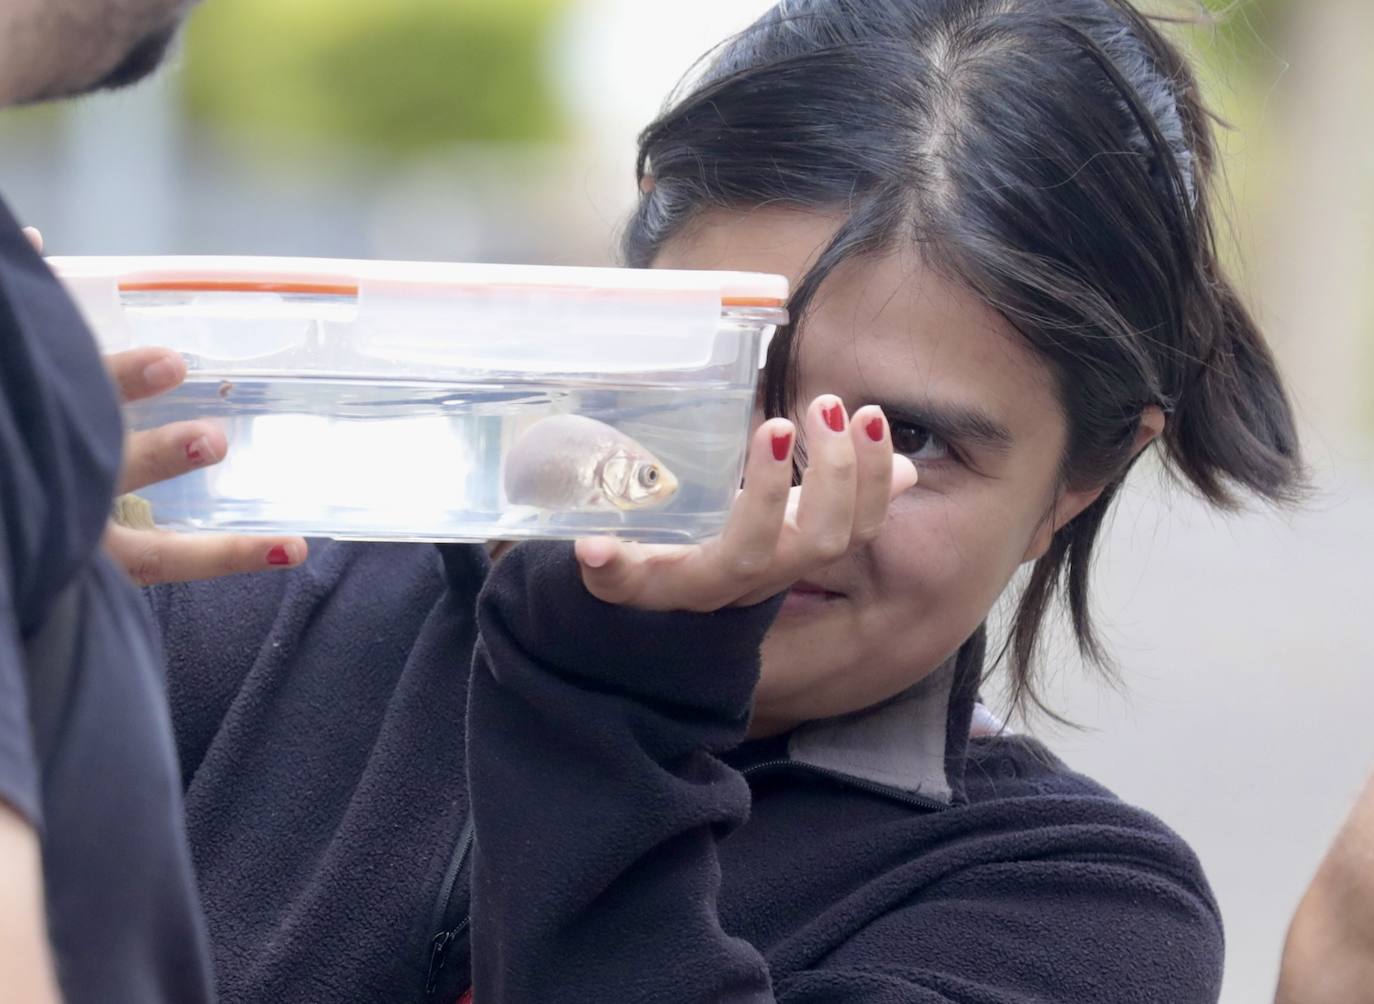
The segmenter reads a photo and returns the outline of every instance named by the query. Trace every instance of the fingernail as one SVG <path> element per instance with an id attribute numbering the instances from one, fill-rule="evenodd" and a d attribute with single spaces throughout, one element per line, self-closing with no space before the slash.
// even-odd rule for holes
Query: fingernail
<path id="1" fill-rule="evenodd" d="M 874 417 L 866 423 L 866 431 L 869 438 L 875 442 L 881 442 L 884 437 L 884 420 L 880 417 Z"/>
<path id="2" fill-rule="evenodd" d="M 845 429 L 845 416 L 843 406 L 837 402 L 836 403 L 823 409 L 822 414 L 823 420 L 832 431 L 841 432 Z"/>
<path id="3" fill-rule="evenodd" d="M 185 450 L 186 457 L 191 463 L 199 465 L 207 462 L 211 453 L 209 441 L 203 436 L 186 445 Z"/>
<path id="4" fill-rule="evenodd" d="M 163 357 L 145 368 L 142 375 L 146 385 L 153 390 L 165 388 L 173 384 L 179 376 L 179 366 L 169 357 Z"/>
<path id="5" fill-rule="evenodd" d="M 773 435 L 771 442 L 773 455 L 776 461 L 782 462 L 788 458 L 791 449 L 792 439 L 792 433 L 786 433 Z"/>
<path id="6" fill-rule="evenodd" d="M 291 564 L 292 559 L 284 545 L 276 545 L 269 550 L 267 557 L 267 562 L 269 565 L 280 566 Z"/>

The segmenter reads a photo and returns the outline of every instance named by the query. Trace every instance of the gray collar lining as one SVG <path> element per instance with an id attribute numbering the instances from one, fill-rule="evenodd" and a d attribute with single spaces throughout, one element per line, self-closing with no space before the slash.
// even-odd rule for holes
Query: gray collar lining
<path id="1" fill-rule="evenodd" d="M 952 786 L 946 770 L 947 733 L 952 688 L 956 672 L 956 659 L 950 659 L 930 675 L 883 704 L 848 715 L 807 723 L 794 731 L 788 741 L 788 753 L 792 760 L 945 802 L 953 801 Z"/>

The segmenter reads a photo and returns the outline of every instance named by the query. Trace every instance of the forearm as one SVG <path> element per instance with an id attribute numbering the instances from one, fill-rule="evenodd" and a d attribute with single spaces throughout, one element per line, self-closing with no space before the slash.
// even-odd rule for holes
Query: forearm
<path id="1" fill-rule="evenodd" d="M 770 1000 L 767 968 L 754 948 L 722 932 L 717 915 L 717 836 L 745 819 L 750 800 L 745 782 L 712 754 L 742 740 L 766 613 L 736 611 L 721 615 L 647 615 L 598 603 L 581 591 L 571 559 L 548 549 L 505 557 L 479 607 L 480 640 L 475 662 L 469 716 L 469 779 L 476 829 L 473 926 L 476 996 L 500 1002 L 570 999 Z"/>
<path id="2" fill-rule="evenodd" d="M 1374 781 L 1373 777 L 1319 869 L 1292 920 L 1284 949 L 1276 1004 L 1355 1004 L 1374 1000 Z"/>
<path id="3" fill-rule="evenodd" d="M 28 822 L 6 804 L 0 801 L 0 987 L 5 987 L 5 999 L 38 1004 L 58 1004 L 60 996 L 56 986 L 48 943 L 42 885 L 41 856 L 37 836 Z"/>

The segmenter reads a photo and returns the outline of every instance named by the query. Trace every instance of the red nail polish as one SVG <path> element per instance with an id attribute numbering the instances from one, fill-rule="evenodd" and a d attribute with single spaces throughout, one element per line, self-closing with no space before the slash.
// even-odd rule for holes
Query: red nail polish
<path id="1" fill-rule="evenodd" d="M 845 427 L 845 419 L 844 410 L 841 404 L 837 403 L 827 408 L 823 409 L 822 414 L 823 419 L 830 429 L 836 432 L 842 432 Z"/>
<path id="2" fill-rule="evenodd" d="M 788 433 L 775 435 L 772 438 L 772 450 L 775 460 L 781 462 L 786 460 L 790 452 L 792 440 L 792 433 Z"/>
<path id="3" fill-rule="evenodd" d="M 267 559 L 268 564 L 276 566 L 288 565 L 291 564 L 291 559 L 285 547 L 281 545 L 276 545 L 268 552 Z"/>
<path id="4" fill-rule="evenodd" d="M 875 417 L 866 424 L 866 431 L 870 439 L 875 442 L 881 442 L 884 436 L 884 423 L 881 418 Z"/>

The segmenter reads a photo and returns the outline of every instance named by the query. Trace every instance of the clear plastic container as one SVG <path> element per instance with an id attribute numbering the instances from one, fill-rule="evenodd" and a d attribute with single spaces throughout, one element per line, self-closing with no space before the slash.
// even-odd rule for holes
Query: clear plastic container
<path id="1" fill-rule="evenodd" d="M 760 364 L 775 326 L 785 322 L 786 280 L 779 276 L 735 273 L 253 258 L 71 258 L 51 258 L 107 351 L 150 345 L 171 347 L 186 356 L 190 375 L 180 389 L 126 409 L 132 429 L 195 418 L 221 422 L 231 446 L 226 461 L 141 490 L 157 525 L 171 529 L 284 533 L 357 539 L 454 541 L 609 534 L 647 541 L 692 541 L 719 532 L 739 484 Z"/>

